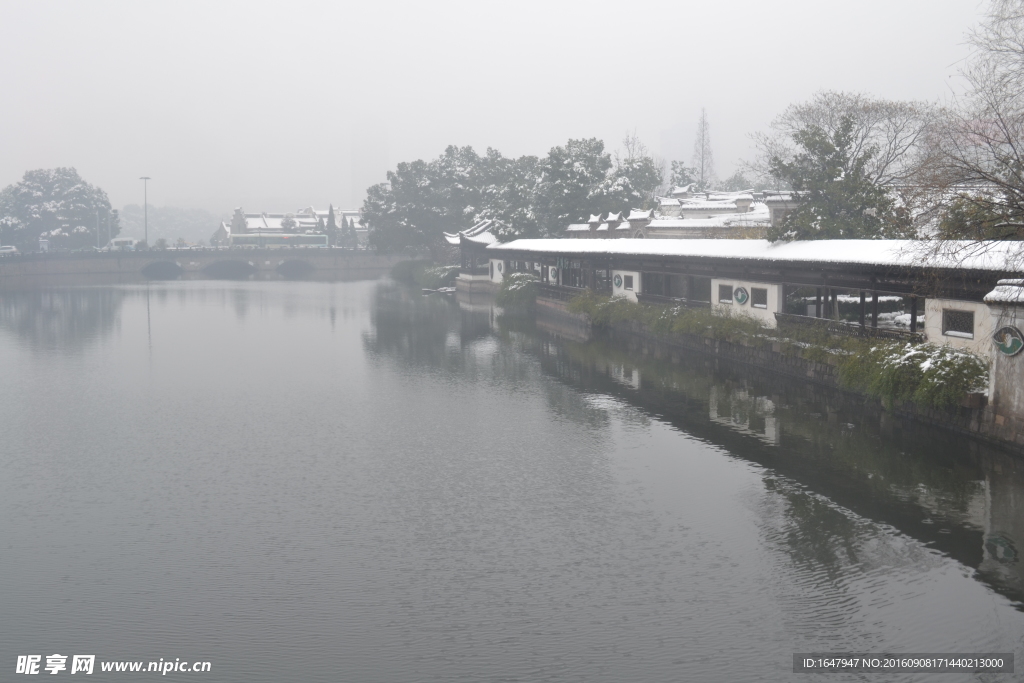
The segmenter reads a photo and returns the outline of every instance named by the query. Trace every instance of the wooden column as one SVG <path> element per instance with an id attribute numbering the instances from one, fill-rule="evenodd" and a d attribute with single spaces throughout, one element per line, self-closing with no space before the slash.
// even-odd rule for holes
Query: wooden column
<path id="1" fill-rule="evenodd" d="M 913 296 L 911 299 L 911 316 L 910 329 L 911 333 L 915 333 L 917 330 L 917 297 Z"/>
<path id="2" fill-rule="evenodd" d="M 878 303 L 878 293 L 874 291 L 872 293 L 872 327 L 877 329 L 878 325 L 879 306 Z"/>
<path id="3" fill-rule="evenodd" d="M 822 290 L 820 287 L 816 289 L 815 310 L 815 318 L 822 318 Z"/>
<path id="4" fill-rule="evenodd" d="M 866 309 L 866 297 L 865 293 L 862 289 L 860 292 L 859 323 L 861 327 L 865 327 Z"/>

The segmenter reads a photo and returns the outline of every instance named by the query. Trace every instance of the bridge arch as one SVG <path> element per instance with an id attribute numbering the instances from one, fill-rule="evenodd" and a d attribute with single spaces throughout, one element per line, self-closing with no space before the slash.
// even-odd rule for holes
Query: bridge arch
<path id="1" fill-rule="evenodd" d="M 316 268 L 313 264 L 306 260 L 297 259 L 283 260 L 277 267 L 276 270 L 282 276 L 289 279 L 298 279 L 309 275 Z"/>
<path id="2" fill-rule="evenodd" d="M 153 280 L 173 280 L 179 278 L 184 271 L 181 265 L 173 261 L 164 260 L 153 261 L 145 265 L 140 272 L 146 279 Z"/>

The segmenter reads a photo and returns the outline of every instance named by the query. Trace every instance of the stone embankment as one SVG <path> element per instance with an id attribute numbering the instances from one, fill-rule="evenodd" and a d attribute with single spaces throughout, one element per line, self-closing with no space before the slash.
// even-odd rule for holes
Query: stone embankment
<path id="1" fill-rule="evenodd" d="M 1024 421 L 997 409 L 988 403 L 983 394 L 966 394 L 961 405 L 947 411 L 909 403 L 902 403 L 885 408 L 879 399 L 849 390 L 840 383 L 839 368 L 833 358 L 811 358 L 798 347 L 783 342 L 748 340 L 736 342 L 683 333 L 657 334 L 638 321 L 625 321 L 613 325 L 609 331 L 610 338 L 636 353 L 677 363 L 687 354 L 698 354 L 729 362 L 757 367 L 773 373 L 841 391 L 863 403 L 863 408 L 902 419 L 910 419 L 968 436 L 1024 455 Z M 589 338 L 592 330 L 586 316 L 568 311 L 564 302 L 538 299 L 537 316 L 539 326 L 547 331 L 578 341 Z"/>

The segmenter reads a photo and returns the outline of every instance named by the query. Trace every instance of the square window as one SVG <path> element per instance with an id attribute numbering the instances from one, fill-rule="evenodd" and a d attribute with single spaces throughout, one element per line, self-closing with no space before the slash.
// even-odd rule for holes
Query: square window
<path id="1" fill-rule="evenodd" d="M 751 288 L 751 306 L 755 308 L 767 309 L 768 303 L 767 289 L 763 288 Z"/>
<path id="2" fill-rule="evenodd" d="M 633 289 L 633 281 L 634 279 L 632 275 L 624 275 L 624 289 L 632 291 Z"/>
<path id="3" fill-rule="evenodd" d="M 733 285 L 719 285 L 719 303 L 727 303 L 731 304 L 733 300 Z"/>
<path id="4" fill-rule="evenodd" d="M 942 313 L 942 333 L 947 336 L 972 339 L 974 338 L 974 312 L 968 311 L 948 309 L 944 309 Z"/>

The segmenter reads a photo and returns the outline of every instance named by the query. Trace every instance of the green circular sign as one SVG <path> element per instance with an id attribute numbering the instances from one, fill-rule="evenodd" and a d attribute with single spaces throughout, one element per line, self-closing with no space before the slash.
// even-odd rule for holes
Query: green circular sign
<path id="1" fill-rule="evenodd" d="M 620 274 L 616 274 L 614 278 L 614 284 L 617 288 L 622 286 L 623 280 L 621 275 Z"/>
<path id="2" fill-rule="evenodd" d="M 1024 336 L 1018 328 L 1011 326 L 1004 326 L 995 333 L 993 340 L 998 350 L 1003 354 L 1007 356 L 1014 356 L 1021 352 L 1024 347 Z"/>
<path id="3" fill-rule="evenodd" d="M 739 287 L 734 290 L 734 299 L 738 305 L 744 305 L 747 301 L 750 298 L 746 289 L 742 287 Z"/>

